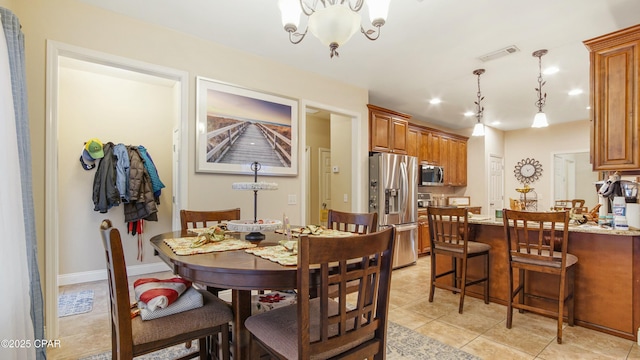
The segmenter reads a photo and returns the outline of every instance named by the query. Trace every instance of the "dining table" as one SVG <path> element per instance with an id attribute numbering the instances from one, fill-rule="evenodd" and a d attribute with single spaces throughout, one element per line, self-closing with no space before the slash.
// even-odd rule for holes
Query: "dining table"
<path id="1" fill-rule="evenodd" d="M 177 255 L 164 240 L 197 236 L 191 232 L 175 231 L 155 235 L 150 240 L 155 255 L 162 259 L 171 269 L 174 274 L 198 284 L 221 289 L 230 289 L 232 294 L 232 307 L 234 315 L 232 326 L 232 342 L 231 351 L 234 359 L 249 359 L 251 351 L 251 335 L 244 325 L 245 320 L 251 315 L 251 290 L 279 290 L 296 289 L 297 265 L 286 266 L 260 257 L 247 252 L 243 249 L 188 255 Z M 287 239 L 284 234 L 271 231 L 264 231 L 264 240 L 250 241 L 259 247 L 279 245 L 279 241 Z M 233 233 L 226 235 L 241 239 L 244 238 L 245 233 Z"/>

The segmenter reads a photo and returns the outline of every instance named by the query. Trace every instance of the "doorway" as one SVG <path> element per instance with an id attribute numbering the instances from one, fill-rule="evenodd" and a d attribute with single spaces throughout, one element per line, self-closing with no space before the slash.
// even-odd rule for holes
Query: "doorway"
<path id="1" fill-rule="evenodd" d="M 163 208 L 159 214 L 165 221 L 150 225 L 144 230 L 157 231 L 163 226 L 176 228 L 176 210 L 183 206 L 187 183 L 179 174 L 187 174 L 187 153 L 180 151 L 180 144 L 187 141 L 187 117 L 188 73 L 50 41 L 47 46 L 46 112 L 47 116 L 46 139 L 46 188 L 45 229 L 47 241 L 45 248 L 45 324 L 48 338 L 58 338 L 58 322 L 57 301 L 59 285 L 105 279 L 104 254 L 98 234 L 99 222 L 105 218 L 124 220 L 121 208 L 104 214 L 93 211 L 91 191 L 95 169 L 84 170 L 78 161 L 84 141 L 94 137 L 105 141 L 122 142 L 128 145 L 145 145 L 150 152 L 156 154 L 155 162 L 166 184 Z M 130 276 L 167 269 L 165 265 L 149 256 L 142 262 L 136 262 L 135 250 L 126 254 L 131 268 Z M 133 131 L 151 121 L 156 127 L 144 137 L 126 137 L 126 128 Z M 163 144 L 154 143 L 153 136 L 162 138 Z M 121 233 L 126 234 L 126 228 L 120 220 Z M 142 108 L 161 113 L 138 112 Z M 138 247 L 131 241 L 127 241 L 127 246 Z M 129 91 L 132 95 L 122 100 Z"/>
<path id="2" fill-rule="evenodd" d="M 307 224 L 321 224 L 322 197 L 331 199 L 331 204 L 327 204 L 327 208 L 332 207 L 343 211 L 366 212 L 365 194 L 361 189 L 367 189 L 365 181 L 368 177 L 366 156 L 367 152 L 368 127 L 366 123 L 362 123 L 362 117 L 360 113 L 355 113 L 326 105 L 303 101 L 301 106 L 305 115 L 300 127 L 301 135 L 301 145 L 309 149 L 308 161 L 305 165 L 305 177 L 302 181 L 303 188 L 306 193 L 302 198 L 306 206 L 301 206 L 306 212 L 301 216 Z M 324 182 L 325 195 L 320 195 L 320 182 Z M 337 190 L 340 196 L 335 195 Z"/>
<path id="3" fill-rule="evenodd" d="M 496 155 L 490 155 L 489 172 L 490 179 L 489 180 L 489 215 L 494 216 L 496 210 L 504 208 L 504 181 L 503 158 Z"/>

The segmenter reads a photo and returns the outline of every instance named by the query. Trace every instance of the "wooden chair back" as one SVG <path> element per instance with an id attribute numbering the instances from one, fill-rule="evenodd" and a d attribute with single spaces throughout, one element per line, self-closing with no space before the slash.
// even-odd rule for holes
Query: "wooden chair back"
<path id="1" fill-rule="evenodd" d="M 111 221 L 107 219 L 102 221 L 100 228 L 101 235 L 105 251 L 106 259 L 106 265 L 108 272 L 108 279 L 110 303 L 110 311 L 112 335 L 112 350 L 118 354 L 133 354 L 133 340 L 130 307 L 130 299 L 127 272 L 123 249 L 120 234 L 118 230 L 113 228 Z"/>
<path id="2" fill-rule="evenodd" d="M 235 220 L 240 220 L 240 208 L 211 211 L 204 211 L 182 210 L 180 212 L 181 229 L 185 231 L 189 228 L 205 228 L 216 224 L 222 221 Z"/>
<path id="3" fill-rule="evenodd" d="M 464 208 L 427 207 L 427 211 L 429 226 L 431 249 L 452 251 L 459 252 L 463 254 L 467 254 L 467 244 L 469 236 L 468 215 L 467 210 Z"/>
<path id="4" fill-rule="evenodd" d="M 373 334 L 373 338 L 360 343 L 346 352 L 355 358 L 384 359 L 386 343 L 386 333 L 395 232 L 395 228 L 391 227 L 382 231 L 348 238 L 314 237 L 304 236 L 300 238 L 298 253 L 298 333 L 299 359 L 308 359 L 317 354 L 336 349 Z M 341 291 L 339 297 L 334 299 L 329 298 L 329 286 L 336 286 L 346 289 L 347 283 L 355 279 L 360 281 L 356 301 L 348 305 L 345 291 Z M 318 284 L 320 307 L 320 312 L 310 313 L 310 289 Z M 310 335 L 310 327 L 319 323 L 319 338 L 312 339 Z M 356 258 L 358 267 L 353 265 Z"/>
<path id="5" fill-rule="evenodd" d="M 569 211 L 538 212 L 505 210 L 503 214 L 503 220 L 510 263 L 517 262 L 519 266 L 535 271 L 558 274 L 565 269 L 568 240 Z"/>
<path id="6" fill-rule="evenodd" d="M 361 234 L 371 233 L 377 231 L 377 213 L 357 213 L 343 212 L 335 210 L 328 210 L 328 228 L 331 229 Z"/>

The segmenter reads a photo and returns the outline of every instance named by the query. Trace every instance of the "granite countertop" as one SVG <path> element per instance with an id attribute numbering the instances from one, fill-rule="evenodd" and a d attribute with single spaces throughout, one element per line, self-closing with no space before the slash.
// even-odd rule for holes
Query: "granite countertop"
<path id="1" fill-rule="evenodd" d="M 590 223 L 579 225 L 575 225 L 570 222 L 569 229 L 570 232 L 577 232 L 601 234 L 632 236 L 640 236 L 640 230 L 631 229 L 629 230 L 617 230 L 610 227 L 602 227 L 596 224 Z M 476 215 L 469 217 L 469 223 L 474 224 L 480 224 L 502 226 L 504 225 L 502 218 L 498 219 L 497 220 L 489 216 L 483 215 Z"/>
<path id="2" fill-rule="evenodd" d="M 632 236 L 640 236 L 640 230 L 636 229 L 624 230 L 617 230 L 610 227 L 602 227 L 596 224 L 590 223 L 579 225 L 577 225 L 570 223 L 569 230 L 571 232 L 576 232 L 600 234 Z M 504 226 L 502 218 L 496 219 L 487 215 L 479 215 L 475 214 L 470 216 L 468 220 L 470 224 L 478 224 L 487 225 Z M 418 222 L 428 222 L 427 214 L 418 216 Z"/>

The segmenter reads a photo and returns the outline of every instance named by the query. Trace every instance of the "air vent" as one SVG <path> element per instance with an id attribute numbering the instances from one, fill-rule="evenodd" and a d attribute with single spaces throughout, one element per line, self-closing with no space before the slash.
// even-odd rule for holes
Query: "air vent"
<path id="1" fill-rule="evenodd" d="M 480 56 L 479 59 L 484 62 L 490 61 L 499 58 L 512 54 L 513 54 L 520 51 L 515 45 L 511 45 L 502 49 Z"/>

